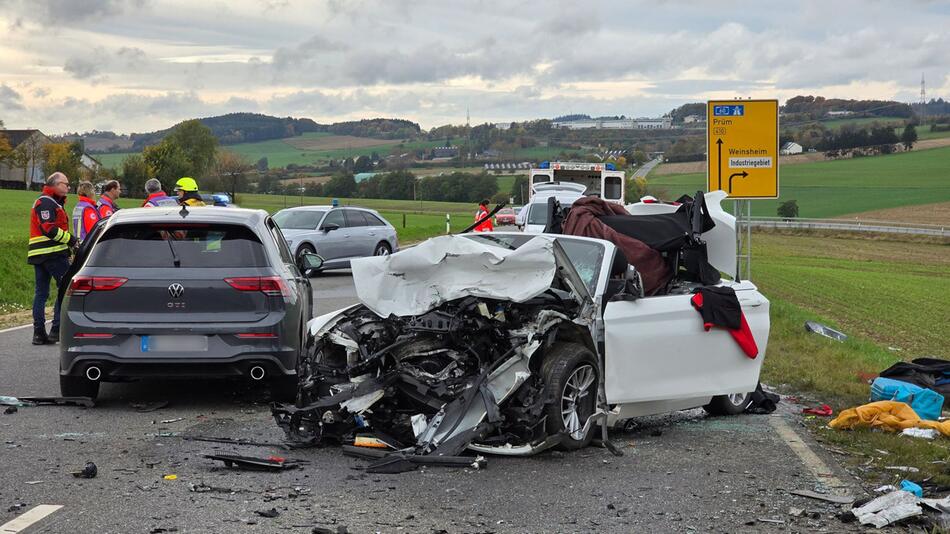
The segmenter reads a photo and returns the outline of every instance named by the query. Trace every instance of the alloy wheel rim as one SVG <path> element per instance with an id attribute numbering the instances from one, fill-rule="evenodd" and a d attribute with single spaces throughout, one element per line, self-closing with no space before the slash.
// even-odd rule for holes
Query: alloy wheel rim
<path id="1" fill-rule="evenodd" d="M 591 394 L 590 388 L 595 383 L 596 373 L 591 365 L 586 364 L 576 368 L 566 382 L 562 392 L 561 410 L 564 427 L 572 438 L 579 440 L 583 438 L 583 428 L 586 421 L 582 421 L 579 412 L 581 401 Z"/>
<path id="2" fill-rule="evenodd" d="M 735 406 L 741 406 L 745 403 L 747 395 L 746 393 L 734 393 L 728 395 L 729 402 Z"/>

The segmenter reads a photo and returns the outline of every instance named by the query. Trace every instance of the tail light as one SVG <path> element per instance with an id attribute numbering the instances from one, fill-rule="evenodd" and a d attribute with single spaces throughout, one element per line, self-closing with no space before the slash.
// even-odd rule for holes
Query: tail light
<path id="1" fill-rule="evenodd" d="M 271 333 L 240 333 L 235 336 L 242 339 L 274 339 L 278 337 L 277 334 Z"/>
<path id="2" fill-rule="evenodd" d="M 114 337 L 114 335 L 110 333 L 76 333 L 73 338 L 82 338 L 103 339 L 110 339 Z"/>
<path id="3" fill-rule="evenodd" d="M 225 282 L 233 288 L 240 291 L 261 292 L 270 296 L 282 296 L 287 297 L 291 294 L 289 288 L 281 277 L 273 276 L 267 277 L 246 277 L 226 278 Z"/>
<path id="4" fill-rule="evenodd" d="M 72 280 L 69 287 L 66 292 L 67 295 L 85 295 L 92 291 L 112 291 L 125 284 L 129 279 L 122 277 L 79 276 L 75 276 Z"/>

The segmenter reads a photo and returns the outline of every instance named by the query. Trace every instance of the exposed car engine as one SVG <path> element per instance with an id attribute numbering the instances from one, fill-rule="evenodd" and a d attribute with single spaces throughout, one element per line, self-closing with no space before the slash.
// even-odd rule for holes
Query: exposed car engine
<path id="1" fill-rule="evenodd" d="M 273 415 L 292 441 L 302 445 L 349 444 L 358 434 L 369 433 L 393 449 L 415 455 L 456 456 L 473 442 L 484 447 L 535 447 L 550 439 L 551 426 L 547 421 L 550 405 L 561 400 L 545 390 L 544 350 L 552 345 L 555 338 L 583 343 L 587 328 L 574 322 L 579 306 L 569 292 L 553 287 L 541 294 L 521 303 L 470 296 L 445 303 L 419 316 L 383 318 L 362 305 L 350 309 L 318 331 L 298 364 L 299 394 L 295 407 L 276 406 Z M 596 412 L 596 382 L 584 403 L 587 419 Z M 594 356 L 583 347 L 593 368 L 599 367 Z"/>

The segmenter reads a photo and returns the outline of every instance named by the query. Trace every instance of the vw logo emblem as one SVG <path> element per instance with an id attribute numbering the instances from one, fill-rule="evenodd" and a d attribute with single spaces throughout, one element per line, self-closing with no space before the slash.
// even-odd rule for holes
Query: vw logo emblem
<path id="1" fill-rule="evenodd" d="M 179 298 L 183 295 L 184 289 L 183 285 L 179 283 L 174 283 L 168 286 L 168 291 L 172 298 Z"/>

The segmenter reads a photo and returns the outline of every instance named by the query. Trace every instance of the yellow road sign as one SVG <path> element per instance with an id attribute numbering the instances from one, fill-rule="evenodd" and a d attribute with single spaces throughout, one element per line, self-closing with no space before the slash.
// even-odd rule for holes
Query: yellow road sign
<path id="1" fill-rule="evenodd" d="M 778 198 L 779 192 L 778 100 L 729 100 L 725 101 L 707 101 L 707 191 L 724 190 L 732 199 Z"/>

